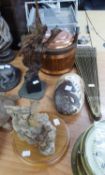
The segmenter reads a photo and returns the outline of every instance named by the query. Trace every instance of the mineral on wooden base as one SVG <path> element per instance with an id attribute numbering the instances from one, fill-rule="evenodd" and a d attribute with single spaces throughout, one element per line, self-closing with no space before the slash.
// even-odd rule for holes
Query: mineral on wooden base
<path id="1" fill-rule="evenodd" d="M 52 123 L 50 122 L 49 117 L 47 113 L 33 113 L 30 107 L 11 106 L 7 106 L 7 113 L 9 113 L 12 117 L 13 118 L 12 121 L 13 127 L 15 131 L 18 135 L 20 139 L 29 143 L 29 144 L 33 144 L 37 146 L 41 154 L 45 155 L 46 156 L 54 154 L 55 150 L 55 149 L 56 129 Z"/>
<path id="2" fill-rule="evenodd" d="M 14 150 L 19 157 L 23 160 L 30 165 L 32 165 L 39 169 L 55 163 L 62 158 L 68 147 L 69 143 L 69 132 L 65 122 L 55 114 L 51 113 L 43 112 L 41 113 L 39 108 L 40 104 L 40 102 L 38 101 L 34 101 L 31 106 L 26 106 L 28 107 L 22 106 L 5 106 L 7 112 L 11 117 L 12 115 L 12 122 L 14 130 L 13 135 L 12 133 L 13 142 L 13 146 Z"/>
<path id="3" fill-rule="evenodd" d="M 57 83 L 54 96 L 55 105 L 58 112 L 64 115 L 73 115 L 79 113 L 83 105 L 84 101 L 84 85 L 83 81 L 80 76 L 75 73 L 69 73 L 67 74 L 66 74 L 60 77 L 60 78 Z"/>

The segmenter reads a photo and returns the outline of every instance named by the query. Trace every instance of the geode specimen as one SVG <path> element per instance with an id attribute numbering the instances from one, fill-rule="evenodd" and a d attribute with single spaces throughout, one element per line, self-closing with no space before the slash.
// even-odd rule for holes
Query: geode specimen
<path id="1" fill-rule="evenodd" d="M 49 118 L 48 114 L 44 113 L 32 113 L 30 107 L 22 107 L 16 106 L 18 107 L 9 106 L 11 107 L 7 107 L 7 111 L 11 116 L 12 114 L 12 122 L 14 130 L 15 130 L 20 138 L 21 139 L 26 141 L 30 144 L 33 144 L 37 145 L 39 150 L 41 154 L 45 155 L 45 156 L 54 154 L 55 150 L 55 145 L 56 133 L 56 129 L 53 125 L 49 119 Z"/>
<path id="2" fill-rule="evenodd" d="M 77 114 L 81 109 L 83 105 L 84 101 L 84 84 L 80 76 L 75 73 L 70 73 L 66 74 L 60 77 L 60 79 L 59 79 L 55 90 L 54 99 L 56 108 L 59 113 L 66 115 L 70 115 Z"/>
<path id="3" fill-rule="evenodd" d="M 12 128 L 11 118 L 9 114 L 8 115 L 5 108 L 5 104 L 7 107 L 8 105 L 15 106 L 16 104 L 16 102 L 17 98 L 13 97 L 8 97 L 3 94 L 0 94 L 0 127 L 4 128 L 8 130 L 11 130 Z"/>

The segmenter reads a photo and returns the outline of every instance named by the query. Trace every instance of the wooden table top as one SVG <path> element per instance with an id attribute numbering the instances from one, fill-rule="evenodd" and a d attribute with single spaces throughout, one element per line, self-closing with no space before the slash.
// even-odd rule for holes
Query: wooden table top
<path id="1" fill-rule="evenodd" d="M 90 124 L 91 123 L 89 118 L 88 111 L 86 104 L 84 104 L 83 108 L 78 116 L 71 116 L 65 120 L 67 124 L 70 134 L 70 144 L 68 149 L 66 153 L 62 159 L 60 161 L 53 165 L 48 167 L 48 168 L 41 170 L 37 170 L 33 167 L 30 166 L 26 164 L 21 160 L 18 157 L 14 152 L 12 146 L 12 138 L 10 133 L 0 130 L 0 175 L 8 174 L 9 175 L 24 175 L 22 174 L 29 175 L 33 175 L 31 174 L 40 175 L 55 175 L 53 174 L 60 175 L 72 175 L 71 164 L 70 165 L 71 157 L 71 152 L 74 144 L 76 140 L 79 136 Z M 46 75 L 41 72 L 40 71 L 40 75 L 41 79 L 45 80 L 47 84 L 47 88 L 45 94 L 45 95 L 40 101 L 40 110 L 48 112 L 56 113 L 56 112 L 53 101 L 53 96 L 55 85 L 57 81 L 58 77 L 54 76 L 50 76 Z M 98 48 L 97 57 L 98 67 L 99 79 L 100 89 L 101 103 L 102 119 L 104 119 L 105 117 L 105 107 L 104 109 L 105 103 L 105 80 L 104 76 L 105 70 L 105 53 L 104 49 L 100 51 Z M 23 74 L 21 82 L 17 87 L 5 94 L 10 95 L 16 95 L 22 84 L 24 79 L 24 75 L 26 70 L 22 63 L 22 57 L 17 56 L 15 60 L 11 64 L 15 65 L 21 69 Z M 23 98 L 19 100 L 20 105 L 21 104 L 28 105 L 30 104 L 29 100 Z M 97 12 L 93 12 L 96 13 L 97 15 Z"/>

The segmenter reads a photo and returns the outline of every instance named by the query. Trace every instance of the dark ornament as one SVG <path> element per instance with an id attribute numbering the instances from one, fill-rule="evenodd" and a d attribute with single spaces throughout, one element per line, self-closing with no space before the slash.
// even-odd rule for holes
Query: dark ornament
<path id="1" fill-rule="evenodd" d="M 1 12 L 0 15 L 0 63 L 6 63 L 14 59 L 14 54 L 12 50 L 10 48 L 11 45 L 13 40 L 9 29 L 8 25 L 1 15 Z"/>
<path id="2" fill-rule="evenodd" d="M 29 70 L 26 72 L 24 84 L 23 85 L 19 91 L 19 96 L 22 97 L 30 99 L 38 100 L 42 98 L 44 96 L 46 85 L 46 83 L 40 80 L 38 73 L 38 71 L 40 67 L 40 66 L 37 65 L 39 64 L 34 64 L 36 65 L 31 66 Z"/>
<path id="3" fill-rule="evenodd" d="M 37 68 L 34 66 L 32 67 L 27 71 L 25 76 L 26 88 L 27 92 L 30 93 L 40 92 L 42 90 L 41 81 L 38 75 Z"/>

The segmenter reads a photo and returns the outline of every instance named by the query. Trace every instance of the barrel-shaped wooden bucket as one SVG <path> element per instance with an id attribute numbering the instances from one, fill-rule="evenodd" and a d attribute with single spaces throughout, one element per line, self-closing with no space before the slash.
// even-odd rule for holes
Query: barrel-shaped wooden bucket
<path id="1" fill-rule="evenodd" d="M 75 60 L 76 44 L 76 42 L 74 42 L 74 43 L 66 48 L 58 49 L 52 50 L 54 49 L 47 49 L 47 52 L 43 55 L 42 60 L 42 66 L 41 71 L 42 71 L 47 74 L 54 75 L 58 75 L 63 74 L 69 72 L 72 68 L 74 64 Z"/>

